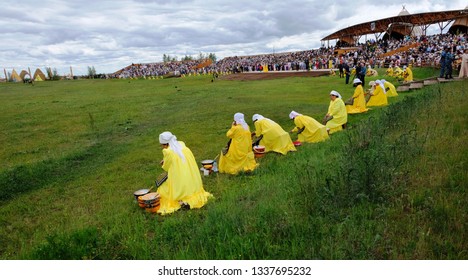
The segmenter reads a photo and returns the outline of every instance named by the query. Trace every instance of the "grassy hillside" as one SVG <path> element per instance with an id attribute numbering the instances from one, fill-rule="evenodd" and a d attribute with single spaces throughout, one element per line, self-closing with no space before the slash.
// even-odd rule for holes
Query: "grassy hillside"
<path id="1" fill-rule="evenodd" d="M 218 80 L 212 83 L 209 76 L 163 80 L 92 80 L 37 83 L 33 86 L 18 84 L 0 84 L 0 143 L 0 254 L 2 259 L 398 259 L 466 259 L 466 144 L 466 81 L 435 86 L 390 99 L 390 106 L 349 118 L 350 130 L 333 135 L 329 142 L 301 146 L 298 152 L 283 156 L 272 154 L 260 159 L 260 167 L 253 174 L 233 176 L 221 174 L 203 178 L 205 188 L 216 197 L 201 210 L 183 211 L 163 217 L 143 212 L 134 201 L 133 191 L 150 186 L 161 170 L 158 163 L 162 158 L 157 136 L 168 129 L 189 146 L 198 161 L 215 157 L 227 140 L 225 135 L 235 112 L 244 112 L 249 125 L 252 114 L 259 113 L 278 122 L 287 131 L 294 126 L 287 116 L 292 109 L 319 119 L 327 112 L 330 89 L 338 90 L 345 99 L 352 95 L 353 88 L 337 77 L 293 78 L 264 81 L 239 82 Z M 431 69 L 415 70 L 415 79 L 433 75 Z"/>

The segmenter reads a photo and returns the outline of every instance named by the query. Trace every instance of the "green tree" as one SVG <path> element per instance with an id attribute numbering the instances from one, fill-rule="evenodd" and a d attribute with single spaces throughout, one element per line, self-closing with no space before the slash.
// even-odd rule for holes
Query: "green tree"
<path id="1" fill-rule="evenodd" d="M 193 59 L 193 57 L 191 56 L 185 55 L 185 57 L 183 57 L 181 61 L 192 61 Z"/>
<path id="2" fill-rule="evenodd" d="M 59 80 L 60 78 L 60 76 L 59 76 L 56 68 L 52 69 L 51 67 L 46 67 L 46 72 L 49 80 Z"/>
<path id="3" fill-rule="evenodd" d="M 94 78 L 96 75 L 96 71 L 94 66 L 88 66 L 88 74 L 89 78 Z"/>
<path id="4" fill-rule="evenodd" d="M 208 56 L 209 60 L 210 58 L 212 62 L 215 63 L 216 63 L 217 59 L 216 54 L 212 53 L 211 52 Z"/>

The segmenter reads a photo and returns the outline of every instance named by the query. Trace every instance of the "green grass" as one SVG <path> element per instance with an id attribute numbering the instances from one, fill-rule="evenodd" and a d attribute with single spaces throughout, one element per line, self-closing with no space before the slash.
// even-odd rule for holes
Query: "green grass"
<path id="1" fill-rule="evenodd" d="M 235 176 L 220 174 L 203 178 L 205 188 L 215 196 L 203 209 L 177 212 L 163 217 L 145 212 L 134 202 L 133 191 L 150 186 L 161 171 L 159 164 L 162 156 L 158 143 L 158 134 L 169 129 L 190 147 L 198 161 L 215 157 L 227 141 L 226 134 L 235 112 L 243 112 L 249 125 L 253 114 L 258 113 L 277 121 L 286 131 L 294 127 L 287 114 L 292 110 L 321 119 L 328 109 L 328 93 L 334 88 L 347 99 L 355 90 L 338 77 L 296 78 L 245 82 L 218 80 L 212 84 L 209 75 L 179 79 L 153 80 L 86 80 L 37 83 L 33 86 L 20 84 L 0 84 L 1 115 L 0 120 L 0 258 L 5 259 L 466 259 L 466 169 L 466 81 L 426 88 L 390 99 L 391 106 L 349 117 L 350 129 L 333 135 L 329 142 L 300 146 L 298 152 L 283 156 L 272 154 L 260 159 L 260 167 L 254 173 Z M 414 69 L 416 79 L 435 75 L 434 69 Z"/>

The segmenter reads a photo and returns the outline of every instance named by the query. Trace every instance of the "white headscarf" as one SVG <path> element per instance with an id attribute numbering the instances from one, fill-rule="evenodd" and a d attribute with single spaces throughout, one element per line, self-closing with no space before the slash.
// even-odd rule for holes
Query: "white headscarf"
<path id="1" fill-rule="evenodd" d="M 244 114 L 240 113 L 236 113 L 234 116 L 234 120 L 237 124 L 241 124 L 244 129 L 245 130 L 249 130 L 249 127 L 245 121 L 244 116 Z"/>
<path id="2" fill-rule="evenodd" d="M 296 117 L 302 115 L 294 111 L 291 111 L 290 115 L 289 113 L 289 118 L 292 119 L 294 119 Z"/>
<path id="3" fill-rule="evenodd" d="M 262 115 L 258 114 L 254 114 L 252 117 L 252 121 L 255 121 L 253 122 L 258 121 L 264 119 L 265 119 Z"/>
<path id="4" fill-rule="evenodd" d="M 333 89 L 330 93 L 330 95 L 337 96 L 335 97 L 342 98 L 340 94 L 336 91 L 334 90 Z"/>
<path id="5" fill-rule="evenodd" d="M 173 150 L 176 154 L 178 154 L 180 158 L 184 161 L 185 161 L 185 157 L 182 151 L 182 147 L 178 141 L 177 140 L 176 136 L 174 135 L 170 132 L 164 132 L 159 135 L 159 140 L 160 144 L 169 144 L 169 149 Z"/>
<path id="6" fill-rule="evenodd" d="M 382 82 L 379 80 L 374 81 L 381 87 L 384 93 L 385 95 L 386 93 L 385 87 L 383 83 L 384 82 Z"/>
<path id="7" fill-rule="evenodd" d="M 362 82 L 359 78 L 355 78 L 353 81 L 353 84 L 359 84 L 357 83 L 362 84 Z"/>

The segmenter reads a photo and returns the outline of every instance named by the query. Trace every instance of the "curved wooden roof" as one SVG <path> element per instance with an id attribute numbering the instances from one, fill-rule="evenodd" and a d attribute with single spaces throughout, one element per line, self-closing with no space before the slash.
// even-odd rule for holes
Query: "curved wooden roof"
<path id="1" fill-rule="evenodd" d="M 462 9 L 460 10 L 456 10 L 437 12 L 431 12 L 396 16 L 359 24 L 339 30 L 321 39 L 323 41 L 328 40 L 339 39 L 343 37 L 356 36 L 360 36 L 370 34 L 382 33 L 388 30 L 391 24 L 398 23 L 409 23 L 415 25 L 423 26 L 456 19 L 462 17 L 466 17 L 468 14 L 468 9 Z"/>

